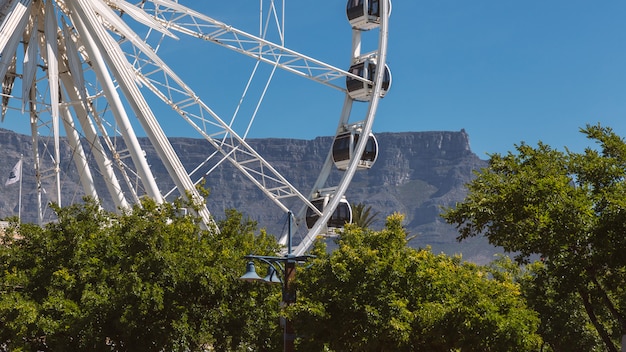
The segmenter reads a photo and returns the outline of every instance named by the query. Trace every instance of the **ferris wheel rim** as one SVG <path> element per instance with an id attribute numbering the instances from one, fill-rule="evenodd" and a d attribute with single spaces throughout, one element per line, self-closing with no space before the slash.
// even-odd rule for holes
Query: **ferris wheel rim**
<path id="1" fill-rule="evenodd" d="M 323 213 L 306 235 L 293 251 L 294 256 L 303 255 L 310 247 L 323 229 L 337 207 L 344 198 L 347 190 L 357 170 L 359 158 L 352 158 L 347 169 L 345 170 L 340 182 Z M 375 54 L 377 67 L 382 68 L 386 67 L 388 32 L 388 24 L 391 8 L 391 1 L 380 1 L 381 12 L 378 42 L 378 49 Z M 378 69 L 373 83 L 373 90 L 365 119 L 362 123 L 361 133 L 366 136 L 372 133 L 373 125 L 381 95 L 384 69 Z M 352 99 L 347 91 L 336 134 L 347 124 L 354 99 Z M 316 184 L 324 183 L 327 177 L 326 170 L 330 170 L 333 163 L 331 150 L 328 155 Z M 356 48 L 360 46 L 361 33 L 359 29 L 353 28 L 353 51 L 352 63 L 359 58 Z M 368 141 L 368 138 L 360 138 L 356 144 L 356 149 L 354 154 L 358 156 L 362 155 Z M 281 239 L 282 244 L 286 241 L 284 235 Z M 312 189 L 311 194 L 316 190 Z"/>

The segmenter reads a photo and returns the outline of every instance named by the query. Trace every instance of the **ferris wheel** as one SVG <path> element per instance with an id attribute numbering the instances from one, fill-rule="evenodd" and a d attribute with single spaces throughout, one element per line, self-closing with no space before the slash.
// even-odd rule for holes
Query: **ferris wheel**
<path id="1" fill-rule="evenodd" d="M 62 205 L 75 201 L 62 188 L 61 164 L 72 164 L 85 194 L 99 200 L 107 199 L 117 208 L 124 209 L 146 196 L 162 203 L 175 196 L 190 197 L 199 204 L 203 202 L 196 188 L 197 183 L 224 164 L 231 165 L 285 213 L 295 214 L 295 225 L 302 233 L 293 254 L 302 255 L 319 235 L 331 234 L 351 220 L 351 210 L 344 195 L 356 171 L 369 168 L 376 159 L 378 146 L 372 128 L 379 101 L 389 89 L 391 78 L 386 62 L 388 23 L 391 6 L 390 0 L 349 0 L 345 8 L 346 19 L 352 32 L 352 45 L 328 62 L 302 50 L 292 49 L 285 37 L 285 0 L 261 0 L 254 11 L 259 20 L 253 27 L 245 20 L 241 26 L 214 18 L 205 12 L 192 9 L 199 3 L 170 0 L 52 0 L 0 0 L 0 77 L 2 81 L 2 119 L 19 118 L 29 123 L 32 139 L 32 159 L 36 177 L 40 221 L 43 221 L 44 184 L 54 184 L 54 190 L 47 189 L 46 197 Z M 344 98 L 333 143 L 315 184 L 307 189 L 298 189 L 247 142 L 266 92 L 281 89 L 280 84 L 270 84 L 277 70 L 332 90 Z M 251 73 L 231 114 L 217 113 L 214 96 L 204 96 L 193 90 L 165 59 L 174 55 L 184 55 L 188 47 L 180 44 L 184 39 L 187 44 L 218 47 L 218 52 L 234 53 L 249 64 Z M 185 126 L 192 137 L 206 140 L 212 148 L 198 165 L 186 168 L 168 138 L 170 125 Z M 139 137 L 146 135 L 171 180 L 156 180 Z M 197 213 L 207 228 L 213 225 L 210 200 Z M 341 169 L 342 175 L 338 184 L 328 185 L 328 176 L 333 168 Z M 241 103 L 254 100 L 252 112 L 241 118 Z M 231 1 L 240 7 L 251 6 L 248 2 Z M 280 241 L 285 244 L 291 236 L 284 233 Z M 203 67 L 197 67 L 196 75 L 203 76 Z M 262 87 L 254 95 L 251 91 L 253 86 Z M 362 54 L 362 47 L 374 48 Z M 158 104 L 168 108 L 167 114 Z"/>

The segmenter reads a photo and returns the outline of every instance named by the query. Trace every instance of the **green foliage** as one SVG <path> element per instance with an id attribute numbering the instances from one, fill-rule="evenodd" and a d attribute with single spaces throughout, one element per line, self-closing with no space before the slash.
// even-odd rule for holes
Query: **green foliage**
<path id="1" fill-rule="evenodd" d="M 626 143 L 609 128 L 588 125 L 582 132 L 599 144 L 599 150 L 588 148 L 583 153 L 559 152 L 540 142 L 536 148 L 523 144 L 516 147 L 516 153 L 491 155 L 488 167 L 482 170 L 468 186 L 469 196 L 443 215 L 447 222 L 456 225 L 460 232 L 459 239 L 483 235 L 493 244 L 515 253 L 519 262 L 529 262 L 535 255 L 544 259 L 540 270 L 533 271 L 532 280 L 527 280 L 526 291 L 529 301 L 540 312 L 545 340 L 556 350 L 564 350 L 562 346 L 570 346 L 576 335 L 580 335 L 580 341 L 603 341 L 604 348 L 616 352 L 616 344 L 626 332 L 626 298 L 623 287 L 626 269 L 626 235 Z M 587 344 L 580 350 L 593 350 Z M 594 327 L 590 335 L 589 325 Z"/>
<path id="2" fill-rule="evenodd" d="M 258 317 L 277 322 L 278 303 L 265 300 L 268 295 L 277 294 L 274 288 L 266 287 L 250 287 L 237 279 L 245 263 L 241 256 L 250 252 L 273 253 L 279 248 L 274 239 L 263 232 L 255 234 L 256 224 L 231 211 L 221 223 L 221 232 L 200 230 L 198 219 L 190 216 L 178 216 L 177 205 L 159 204 L 147 199 L 127 213 L 117 214 L 104 211 L 93 201 L 87 200 L 84 204 L 54 209 L 58 215 L 58 222 L 42 227 L 25 224 L 14 226 L 1 240 L 0 255 L 0 340 L 11 350 L 98 351 L 192 351 L 212 348 L 217 351 L 258 350 L 277 350 L 267 338 L 277 329 L 276 324 L 255 328 Z M 267 304 L 276 304 L 272 310 Z"/>
<path id="3" fill-rule="evenodd" d="M 288 309 L 295 322 L 300 336 L 298 351 L 444 351 L 459 350 L 468 351 L 536 351 L 542 342 L 535 332 L 538 324 L 536 314 L 526 307 L 520 295 L 520 286 L 503 275 L 497 280 L 491 278 L 487 268 L 463 262 L 459 258 L 433 254 L 429 249 L 419 250 L 406 246 L 406 233 L 402 225 L 403 216 L 396 214 L 389 216 L 384 230 L 376 231 L 349 225 L 338 239 L 338 249 L 328 254 L 321 245 L 313 251 L 317 256 L 307 270 L 302 270 L 298 275 L 298 302 Z"/>
<path id="4" fill-rule="evenodd" d="M 560 290 L 554 285 L 559 281 L 551 276 L 543 262 L 536 262 L 528 266 L 528 270 L 524 276 L 520 278 L 523 294 L 526 298 L 527 304 L 542 315 L 539 331 L 545 342 L 554 351 L 583 352 L 595 352 L 606 351 L 595 329 L 580 302 L 580 298 L 574 293 Z"/>

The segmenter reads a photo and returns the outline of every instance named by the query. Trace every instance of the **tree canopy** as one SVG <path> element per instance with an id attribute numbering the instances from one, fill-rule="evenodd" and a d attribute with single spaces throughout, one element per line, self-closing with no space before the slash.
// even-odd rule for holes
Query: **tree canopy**
<path id="1" fill-rule="evenodd" d="M 516 254 L 518 261 L 525 263 L 540 257 L 542 261 L 536 268 L 528 298 L 541 314 L 543 330 L 555 332 L 546 339 L 555 350 L 563 350 L 561 346 L 566 346 L 573 330 L 587 334 L 586 324 L 593 324 L 595 334 L 609 351 L 617 351 L 616 344 L 626 332 L 626 296 L 623 284 L 626 278 L 626 177 L 626 143 L 609 128 L 590 124 L 580 131 L 597 144 L 599 148 L 588 148 L 582 153 L 556 150 L 542 143 L 535 147 L 524 144 L 516 146 L 516 151 L 505 155 L 495 154 L 490 156 L 489 166 L 479 172 L 469 186 L 469 196 L 443 215 L 447 222 L 456 225 L 460 232 L 459 240 L 475 236 L 486 236 L 491 243 Z M 579 314 L 573 314 L 567 319 L 562 310 L 568 305 L 576 308 L 572 312 L 584 312 L 582 320 Z M 567 333 L 557 335 L 558 328 Z"/>
<path id="2" fill-rule="evenodd" d="M 300 351 L 445 351 L 458 349 L 465 351 L 537 351 L 542 341 L 536 333 L 538 319 L 533 311 L 527 308 L 521 296 L 518 284 L 504 276 L 493 280 L 488 268 L 462 262 L 460 258 L 434 254 L 428 249 L 414 249 L 407 246 L 407 234 L 402 225 L 403 216 L 395 214 L 387 218 L 386 227 L 380 232 L 351 225 L 347 226 L 338 239 L 338 248 L 330 254 L 320 245 L 314 252 L 317 256 L 307 270 L 302 270 L 298 275 L 298 302 L 289 309 L 298 329 Z"/>
<path id="3" fill-rule="evenodd" d="M 565 309 L 552 324 L 545 324 L 525 302 L 531 302 L 544 311 L 550 310 L 560 298 L 556 295 L 562 282 L 545 275 L 540 266 L 530 275 L 510 274 L 519 268 L 503 261 L 488 267 L 464 262 L 459 258 L 408 247 L 402 214 L 394 214 L 387 218 L 385 228 L 379 231 L 348 224 L 337 239 L 337 250 L 327 252 L 322 241 L 312 251 L 317 257 L 297 271 L 297 303 L 280 308 L 281 285 L 261 285 L 236 280 L 243 272 L 247 254 L 276 256 L 280 248 L 273 237 L 257 229 L 256 223 L 230 209 L 218 223 L 219 229 L 202 230 L 196 217 L 180 214 L 181 202 L 157 204 L 149 199 L 121 214 L 104 211 L 95 201 L 87 199 L 84 203 L 61 208 L 53 206 L 59 221 L 42 226 L 14 223 L 0 239 L 0 350 L 83 351 L 278 351 L 283 348 L 279 316 L 285 315 L 295 323 L 299 351 L 538 351 L 543 344 L 539 332 L 566 326 Z M 547 279 L 542 282 L 554 292 L 554 299 L 542 305 L 525 297 L 542 274 Z M 583 332 L 588 347 L 594 344 L 597 336 L 587 329 L 568 329 L 571 340 L 577 332 Z M 574 296 L 568 295 L 569 302 L 576 307 Z"/>
<path id="4" fill-rule="evenodd" d="M 278 293 L 270 287 L 251 287 L 237 280 L 245 263 L 241 256 L 250 252 L 274 254 L 278 248 L 274 238 L 263 233 L 255 234 L 257 225 L 231 210 L 220 224 L 221 231 L 201 231 L 197 219 L 190 216 L 178 216 L 178 205 L 156 203 L 147 199 L 127 213 L 119 214 L 104 211 L 93 200 L 63 208 L 54 206 L 59 221 L 42 226 L 15 223 L 2 238 L 0 250 L 0 346 L 9 350 L 92 351 L 184 351 L 209 349 L 220 351 L 255 350 L 276 350 L 276 339 L 267 338 L 277 334 L 278 315 L 277 302 L 266 299 Z M 266 319 L 268 324 L 257 324 L 257 319 Z"/>

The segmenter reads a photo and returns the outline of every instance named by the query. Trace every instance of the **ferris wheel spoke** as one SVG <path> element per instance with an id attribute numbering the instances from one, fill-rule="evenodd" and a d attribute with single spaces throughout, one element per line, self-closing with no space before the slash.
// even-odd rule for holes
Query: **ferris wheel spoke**
<path id="1" fill-rule="evenodd" d="M 87 49 L 91 51 L 92 58 L 101 56 L 109 63 L 109 67 L 115 77 L 120 88 L 137 117 L 173 181 L 184 198 L 191 194 L 191 201 L 195 203 L 199 201 L 200 197 L 192 182 L 149 106 L 136 83 L 134 71 L 126 59 L 117 42 L 105 32 L 94 12 L 90 10 L 86 0 L 76 0 L 72 10 L 79 15 L 73 20 L 83 28 L 79 31 L 85 34 L 87 41 L 96 45 L 87 45 Z M 132 132 L 123 134 L 132 144 L 128 149 L 141 176 L 144 186 L 150 186 L 147 190 L 149 195 L 158 201 L 162 201 L 162 196 L 156 185 L 155 179 L 152 175 L 144 155 L 137 155 L 143 151 L 137 142 L 136 135 Z M 197 212 L 207 227 L 214 223 L 207 208 L 202 207 Z M 135 40 L 130 40 L 149 56 L 156 57 L 146 46 L 139 43 Z M 119 120 L 124 126 L 124 131 L 132 131 L 132 127 L 128 122 L 127 116 Z M 100 81 L 112 83 L 104 73 L 100 72 Z M 108 99 L 115 97 L 116 91 L 109 88 Z M 97 37 L 97 42 L 89 38 L 89 33 L 94 33 Z M 124 115 L 124 111 L 119 104 L 118 116 Z M 95 68 L 106 67 L 103 63 L 95 66 Z"/>
<path id="2" fill-rule="evenodd" d="M 14 85 L 16 77 L 16 58 L 14 55 L 8 67 L 8 74 L 5 75 L 2 81 L 2 112 L 1 116 L 3 120 L 4 119 L 11 98 Z"/>
<path id="3" fill-rule="evenodd" d="M 0 79 L 2 79 L 2 119 L 4 119 L 8 106 L 11 95 L 14 82 L 16 75 L 15 71 L 16 59 L 16 51 L 25 29 L 28 22 L 30 8 L 33 2 L 29 0 L 15 0 L 8 4 L 10 9 L 8 15 L 4 19 L 0 27 Z"/>
<path id="4" fill-rule="evenodd" d="M 110 67 L 116 69 L 113 73 L 120 82 L 128 76 L 124 63 L 115 55 L 119 50 L 113 40 L 104 30 L 99 23 L 93 10 L 86 2 L 78 0 L 81 6 L 69 2 L 73 11 L 77 14 L 74 18 L 70 17 L 80 33 L 83 44 L 93 62 L 94 73 L 98 76 L 98 81 L 103 85 L 103 89 L 118 124 L 123 127 L 122 134 L 133 155 L 133 161 L 141 175 L 148 194 L 160 203 L 162 200 L 158 188 L 154 182 L 154 178 L 141 151 L 140 147 L 118 93 L 114 85 L 113 80 L 105 69 L 104 56 L 109 55 Z"/>
<path id="5" fill-rule="evenodd" d="M 223 158 L 232 164 L 276 203 L 280 207 L 286 211 L 286 206 L 280 201 L 286 198 L 296 198 L 305 203 L 310 204 L 309 200 L 292 185 L 240 136 L 231 128 L 230 124 L 224 121 L 199 98 L 197 94 L 161 60 L 155 62 L 152 55 L 145 55 L 145 52 L 134 47 L 134 43 L 126 42 L 128 61 L 137 63 L 133 72 L 139 80 L 160 99 L 174 110 L 186 121 L 221 154 Z"/>
<path id="6" fill-rule="evenodd" d="M 4 17 L 2 22 L 0 25 L 0 52 L 3 57 L 8 53 L 14 53 L 24 32 L 24 30 L 28 22 L 30 8 L 33 2 L 32 0 L 12 0 L 7 5 L 9 8 L 8 15 Z"/>
<path id="7" fill-rule="evenodd" d="M 307 198 L 292 185 L 240 136 L 223 120 L 214 112 L 187 87 L 171 87 L 172 83 L 178 80 L 166 80 L 155 82 L 153 78 L 144 77 L 140 71 L 138 75 L 145 85 L 174 110 L 184 119 L 206 140 L 221 154 L 223 158 L 232 164 L 277 204 L 281 209 L 288 211 L 282 200 L 286 198 L 296 198 L 305 203 L 311 204 Z M 177 101 L 172 101 L 173 93 L 181 95 Z M 158 87 L 162 87 L 167 93 L 162 92 Z"/>
<path id="8" fill-rule="evenodd" d="M 77 131 L 73 118 L 69 110 L 68 106 L 64 106 L 61 110 L 61 115 L 65 130 L 67 134 L 67 140 L 71 148 L 74 152 L 72 153 L 74 162 L 77 170 L 80 170 L 79 179 L 86 195 L 90 196 L 94 199 L 99 199 L 95 185 L 95 181 L 91 169 L 88 164 L 88 161 L 83 148 L 80 142 L 80 136 Z"/>
<path id="9" fill-rule="evenodd" d="M 333 66 L 280 45 L 238 29 L 181 5 L 170 1 L 158 0 L 144 2 L 144 10 L 152 15 L 155 19 L 165 27 L 177 32 L 217 44 L 253 58 L 278 67 L 292 73 L 315 81 L 345 92 L 344 78 L 349 77 L 371 84 L 372 82 L 364 78 Z M 151 2 L 155 6 L 152 8 L 147 7 Z"/>

